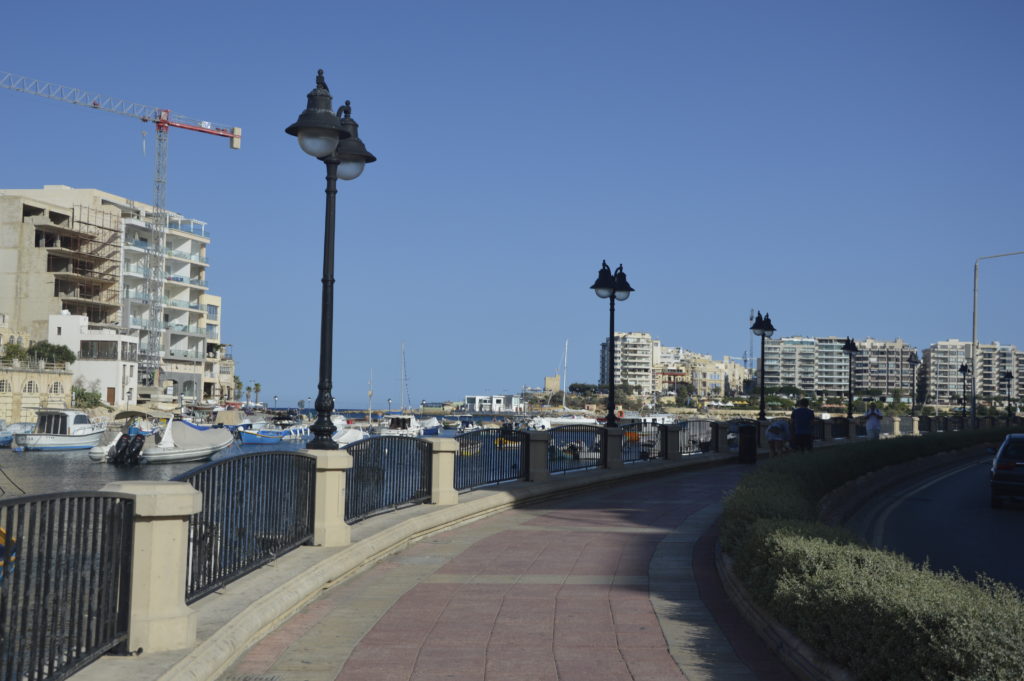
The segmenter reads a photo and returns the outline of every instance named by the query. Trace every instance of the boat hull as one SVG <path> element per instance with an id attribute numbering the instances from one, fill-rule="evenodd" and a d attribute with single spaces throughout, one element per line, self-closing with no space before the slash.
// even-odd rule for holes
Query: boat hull
<path id="1" fill-rule="evenodd" d="M 64 435 L 33 433 L 17 434 L 13 436 L 14 449 L 20 451 L 45 451 L 90 449 L 98 444 L 103 434 L 103 430 L 99 430 L 93 433 L 78 435 Z"/>
<path id="2" fill-rule="evenodd" d="M 255 431 L 239 430 L 239 439 L 242 444 L 273 444 L 280 443 L 284 438 L 286 434 L 284 431 Z"/>

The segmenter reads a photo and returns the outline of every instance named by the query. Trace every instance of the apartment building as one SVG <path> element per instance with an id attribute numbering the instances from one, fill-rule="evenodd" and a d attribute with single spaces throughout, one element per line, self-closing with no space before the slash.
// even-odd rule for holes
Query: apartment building
<path id="1" fill-rule="evenodd" d="M 212 366 L 220 360 L 207 352 L 209 327 L 215 324 L 219 346 L 219 299 L 217 320 L 211 323 L 203 296 L 209 294 L 206 279 L 210 234 L 205 223 L 174 213 L 159 215 L 152 206 L 94 189 L 81 189 L 49 184 L 41 189 L 0 189 L 0 312 L 10 314 L 14 327 L 27 329 L 33 341 L 47 338 L 49 316 L 63 312 L 86 317 L 92 327 L 132 334 L 138 339 L 137 398 L 146 400 L 167 392 L 187 400 L 216 399 L 217 386 L 234 382 L 221 379 L 225 366 Z"/>
<path id="2" fill-rule="evenodd" d="M 615 384 L 637 386 L 641 395 L 656 393 L 674 392 L 681 384 L 691 384 L 699 396 L 710 397 L 723 396 L 732 391 L 741 389 L 744 380 L 749 377 L 751 371 L 727 356 L 721 361 L 714 361 L 711 356 L 692 352 L 678 347 L 666 346 L 646 332 L 615 332 Z M 607 385 L 609 368 L 607 341 L 601 345 L 601 383 Z"/>
<path id="3" fill-rule="evenodd" d="M 614 356 L 614 384 L 635 386 L 642 395 L 651 394 L 655 389 L 654 352 L 655 341 L 647 332 L 615 332 Z M 606 340 L 601 346 L 600 379 L 601 384 L 610 385 L 610 361 L 609 344 Z"/>
<path id="4" fill-rule="evenodd" d="M 1005 400 L 1008 387 L 1011 400 L 1016 401 L 1021 393 L 1021 372 L 1024 368 L 1024 354 L 1011 345 L 1003 345 L 997 342 L 977 345 L 977 359 L 971 362 L 971 342 L 950 339 L 933 344 L 924 351 L 921 372 L 922 388 L 928 402 L 947 405 L 963 406 L 965 395 L 969 408 L 973 394 L 980 399 L 998 403 Z M 965 374 L 960 368 L 965 366 L 969 371 Z M 1005 378 L 1008 371 L 1012 376 L 1009 381 Z"/>
<path id="5" fill-rule="evenodd" d="M 853 369 L 851 373 L 850 358 L 842 349 L 846 339 L 835 337 L 788 337 L 765 339 L 764 376 L 766 387 L 792 386 L 805 395 L 846 396 L 851 380 L 854 393 L 867 393 L 877 391 L 884 395 L 893 396 L 897 392 L 908 398 L 913 387 L 913 372 L 908 357 L 917 350 L 900 339 L 884 341 L 869 338 L 857 342 L 858 351 L 853 358 Z"/>
<path id="6" fill-rule="evenodd" d="M 107 404 L 120 408 L 127 408 L 137 403 L 138 338 L 133 334 L 120 332 L 113 328 L 98 328 L 90 325 L 87 317 L 83 315 L 72 315 L 65 310 L 62 314 L 49 316 L 47 342 L 56 345 L 64 345 L 76 354 L 77 359 L 69 368 L 73 377 L 74 383 L 89 391 L 98 393 Z"/>
<path id="7" fill-rule="evenodd" d="M 963 366 L 969 366 L 970 350 L 971 342 L 948 339 L 931 345 L 923 351 L 923 361 L 920 369 L 923 395 L 926 403 L 949 405 L 961 405 L 966 394 L 970 394 L 970 386 L 966 381 L 964 375 L 959 369 Z"/>

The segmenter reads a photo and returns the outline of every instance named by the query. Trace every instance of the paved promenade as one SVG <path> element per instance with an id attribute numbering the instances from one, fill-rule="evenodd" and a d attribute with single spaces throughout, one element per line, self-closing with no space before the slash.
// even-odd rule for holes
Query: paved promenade
<path id="1" fill-rule="evenodd" d="M 247 651 L 220 677 L 221 681 L 665 681 L 780 681 L 794 678 L 755 635 L 726 598 L 714 566 L 714 548 L 722 497 L 751 467 L 729 464 L 611 485 L 545 503 L 509 510 L 427 537 L 329 589 Z"/>

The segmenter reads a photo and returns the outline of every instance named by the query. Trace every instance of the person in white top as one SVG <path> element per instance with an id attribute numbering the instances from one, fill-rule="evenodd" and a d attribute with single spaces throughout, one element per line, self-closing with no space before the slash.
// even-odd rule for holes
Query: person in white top
<path id="1" fill-rule="evenodd" d="M 878 439 L 880 436 L 883 413 L 877 406 L 875 402 L 871 402 L 865 414 L 865 425 L 868 439 Z"/>

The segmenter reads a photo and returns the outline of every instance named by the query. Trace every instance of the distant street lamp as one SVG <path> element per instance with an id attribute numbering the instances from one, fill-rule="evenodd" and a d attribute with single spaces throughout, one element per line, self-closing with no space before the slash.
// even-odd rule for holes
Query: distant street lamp
<path id="1" fill-rule="evenodd" d="M 316 87 L 307 96 L 307 107 L 300 115 L 297 121 L 284 131 L 288 134 L 296 136 L 302 150 L 325 163 L 327 172 L 320 345 L 318 396 L 316 400 L 317 419 L 310 429 L 314 436 L 307 445 L 307 449 L 336 449 L 340 446 L 332 438 L 336 428 L 330 418 L 334 408 L 334 400 L 331 394 L 332 381 L 333 308 L 335 237 L 335 209 L 338 179 L 353 180 L 361 174 L 366 163 L 372 163 L 377 159 L 368 152 L 358 136 L 358 124 L 350 117 L 351 107 L 348 101 L 335 114 L 331 95 L 323 77 L 323 70 L 319 70 L 316 79 Z"/>
<path id="2" fill-rule="evenodd" d="M 966 363 L 962 363 L 958 370 L 962 375 L 962 416 L 966 418 L 967 410 L 967 377 L 972 373 L 970 368 Z"/>
<path id="3" fill-rule="evenodd" d="M 972 316 L 971 365 L 977 368 L 977 352 L 978 348 L 977 331 L 978 276 L 979 270 L 979 264 L 981 260 L 985 260 L 1020 255 L 1024 255 L 1024 251 L 1015 252 L 978 257 L 975 261 L 973 271 L 973 291 Z M 976 380 L 972 380 L 972 416 L 977 417 L 977 389 Z"/>
<path id="4" fill-rule="evenodd" d="M 610 325 L 608 349 L 608 381 L 609 385 L 608 410 L 606 421 L 606 427 L 617 427 L 615 412 L 615 328 L 614 316 L 616 300 L 625 301 L 634 290 L 629 284 L 621 264 L 613 275 L 607 263 L 603 261 L 596 281 L 591 287 L 599 298 L 610 300 Z"/>
<path id="5" fill-rule="evenodd" d="M 853 415 L 853 362 L 854 356 L 858 351 L 858 347 L 853 339 L 847 337 L 841 350 L 848 355 L 848 404 L 847 415 L 848 419 L 852 419 Z"/>
<path id="6" fill-rule="evenodd" d="M 914 416 L 916 399 L 917 382 L 916 371 L 917 367 L 920 362 L 916 351 L 911 351 L 907 361 L 910 365 L 912 374 L 911 379 L 911 395 L 912 399 L 911 416 Z"/>
<path id="7" fill-rule="evenodd" d="M 1011 371 L 1007 371 L 1003 374 L 1003 378 L 1006 383 L 1006 392 L 1007 414 L 1007 426 L 1009 426 L 1012 420 L 1011 393 L 1012 381 L 1014 377 Z"/>
<path id="8" fill-rule="evenodd" d="M 278 404 L 278 396 L 276 395 L 273 396 L 274 404 L 274 408 L 276 411 Z"/>
<path id="9" fill-rule="evenodd" d="M 760 397 L 759 420 L 766 420 L 765 397 L 765 338 L 771 338 L 776 329 L 772 324 L 770 317 L 767 313 L 763 317 L 758 310 L 756 318 L 750 329 L 754 334 L 760 337 L 760 345 L 761 355 L 759 375 L 760 381 Z"/>

